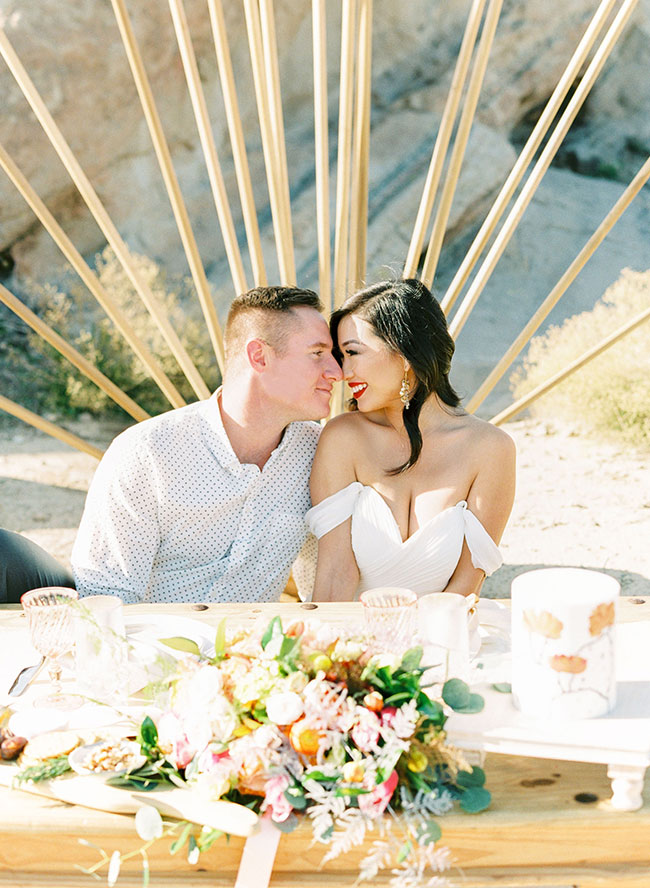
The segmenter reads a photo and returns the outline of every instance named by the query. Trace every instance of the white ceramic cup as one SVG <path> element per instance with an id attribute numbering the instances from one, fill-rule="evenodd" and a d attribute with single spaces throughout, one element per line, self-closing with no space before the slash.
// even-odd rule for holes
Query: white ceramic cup
<path id="1" fill-rule="evenodd" d="M 116 704 L 122 702 L 127 684 L 127 647 L 124 625 L 122 599 L 108 594 L 80 598 L 76 620 L 75 667 L 77 684 L 80 692 L 88 697 L 103 702 Z"/>
<path id="2" fill-rule="evenodd" d="M 615 648 L 615 616 L 620 587 L 616 579 L 600 572 L 576 568 L 550 568 L 531 571 L 516 577 L 512 584 L 512 686 L 514 703 L 523 713 L 536 718 L 576 719 L 603 716 L 614 706 L 616 701 Z"/>

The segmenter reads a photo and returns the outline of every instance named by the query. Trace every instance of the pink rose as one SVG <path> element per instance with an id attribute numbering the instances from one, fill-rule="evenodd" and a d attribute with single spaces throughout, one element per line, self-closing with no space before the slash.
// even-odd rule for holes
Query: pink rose
<path id="1" fill-rule="evenodd" d="M 272 820 L 279 823 L 285 821 L 289 817 L 292 812 L 292 807 L 286 798 L 284 794 L 289 785 L 289 779 L 284 773 L 271 778 L 266 782 L 265 789 L 265 796 L 263 804 L 263 811 L 270 807 Z"/>
<path id="2" fill-rule="evenodd" d="M 358 802 L 359 808 L 363 813 L 372 818 L 377 818 L 384 812 L 394 792 L 398 782 L 398 775 L 396 771 L 393 771 L 387 780 L 375 787 L 372 792 L 358 796 Z"/>
<path id="3" fill-rule="evenodd" d="M 175 713 L 168 711 L 162 715 L 157 726 L 158 732 L 158 744 L 165 752 L 168 758 L 176 768 L 183 769 L 190 763 L 197 751 L 196 746 L 192 744 L 184 730 L 183 722 Z"/>
<path id="4" fill-rule="evenodd" d="M 351 737 L 357 748 L 363 752 L 369 752 L 375 749 L 379 736 L 380 722 L 376 714 L 364 708 L 359 710 L 359 716 L 358 720 L 351 730 Z"/>

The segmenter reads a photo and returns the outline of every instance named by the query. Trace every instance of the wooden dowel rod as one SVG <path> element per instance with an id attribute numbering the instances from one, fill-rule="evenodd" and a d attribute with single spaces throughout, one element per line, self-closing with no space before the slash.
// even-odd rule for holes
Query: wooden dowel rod
<path id="1" fill-rule="evenodd" d="M 62 441 L 76 449 L 89 454 L 98 460 L 102 458 L 104 452 L 84 440 L 27 409 L 0 394 L 0 409 L 57 439 Z"/>
<path id="2" fill-rule="evenodd" d="M 51 327 L 39 318 L 12 293 L 0 283 L 0 301 L 19 317 L 39 335 L 62 355 L 82 373 L 95 384 L 132 417 L 138 421 L 149 418 L 149 414 L 101 372 L 79 352 L 69 344 Z"/>
<path id="3" fill-rule="evenodd" d="M 619 12 L 604 37 L 576 90 L 539 157 L 497 236 L 479 269 L 449 327 L 452 336 L 456 338 L 464 325 L 510 239 L 514 231 L 580 108 L 584 102 L 596 79 L 617 41 L 638 0 L 624 0 Z"/>
<path id="4" fill-rule="evenodd" d="M 314 115 L 317 234 L 319 264 L 319 283 L 320 295 L 324 305 L 332 309 L 330 220 L 329 201 L 329 150 L 328 127 L 327 49 L 327 37 L 326 0 L 313 0 L 312 9 L 314 88 Z"/>
<path id="5" fill-rule="evenodd" d="M 279 191 L 282 225 L 285 247 L 291 271 L 291 284 L 296 285 L 295 256 L 292 227 L 290 197 L 285 134 L 281 98 L 280 80 L 273 0 L 260 0 L 260 20 L 266 80 L 274 149 L 276 156 L 276 168 L 280 176 Z"/>
<path id="6" fill-rule="evenodd" d="M 460 118 L 445 180 L 442 190 L 423 267 L 421 278 L 428 287 L 432 287 L 453 200 L 483 81 L 502 5 L 503 0 L 490 0 L 484 22 L 478 47 L 468 85 L 464 108 Z"/>
<path id="7" fill-rule="evenodd" d="M 580 72 L 595 41 L 617 0 L 603 0 L 590 23 L 545 107 L 510 173 L 450 284 L 441 303 L 444 313 L 448 314 L 465 284 L 475 264 L 486 245 L 544 137 L 561 106 L 571 86 Z"/>
<path id="8" fill-rule="evenodd" d="M 236 295 L 245 292 L 248 288 L 227 193 L 213 135 L 204 93 L 201 82 L 186 15 L 183 0 L 168 0 L 189 92 L 217 214 L 219 221 L 231 275 Z"/>
<path id="9" fill-rule="evenodd" d="M 208 0 L 208 5 L 222 92 L 242 210 L 255 286 L 267 285 L 267 280 L 257 216 L 241 118 L 237 96 L 230 50 L 228 42 L 223 8 L 221 0 Z"/>
<path id="10" fill-rule="evenodd" d="M 403 271 L 403 278 L 411 278 L 416 275 L 426 232 L 430 219 L 444 163 L 465 84 L 486 0 L 473 0 L 462 41 L 429 166 Z"/>
<path id="11" fill-rule="evenodd" d="M 129 321 L 80 254 L 2 145 L 0 143 L 0 164 L 55 242 L 58 247 L 94 297 L 169 401 L 173 407 L 181 407 L 186 403 L 155 357 L 144 343 L 135 333 Z"/>
<path id="12" fill-rule="evenodd" d="M 292 256 L 285 239 L 283 223 L 281 189 L 281 174 L 277 164 L 277 158 L 273 143 L 273 136 L 264 63 L 264 56 L 258 0 L 244 0 L 244 7 L 258 114 L 259 120 L 269 196 L 280 278 L 282 285 L 290 285 L 295 279 L 295 270 L 292 266 Z"/>
<path id="13" fill-rule="evenodd" d="M 466 405 L 466 409 L 471 412 L 477 409 L 499 381 L 578 275 L 587 262 L 632 202 L 635 197 L 650 178 L 650 159 L 649 157 L 634 178 L 555 286 L 512 344 Z"/>
<path id="14" fill-rule="evenodd" d="M 338 143 L 335 228 L 334 265 L 334 306 L 339 307 L 345 299 L 347 289 L 349 220 L 350 195 L 354 73 L 354 56 L 356 21 L 356 0 L 343 0 L 342 11 Z"/>
<path id="15" fill-rule="evenodd" d="M 181 342 L 160 304 L 135 267 L 129 250 L 57 125 L 48 110 L 10 43 L 4 30 L 0 27 L 0 51 L 24 95 L 57 153 L 141 299 L 158 326 L 165 340 L 198 397 L 207 398 L 210 392 Z"/>
<path id="16" fill-rule="evenodd" d="M 139 48 L 124 0 L 111 0 L 116 19 L 146 121 L 193 280 L 216 358 L 222 374 L 224 369 L 224 355 L 222 334 L 218 317 L 187 210 L 173 165 L 171 155 Z"/>
<path id="17" fill-rule="evenodd" d="M 372 24 L 373 0 L 360 0 L 356 68 L 356 95 L 355 99 L 352 162 L 351 207 L 349 261 L 349 282 L 352 290 L 358 290 L 365 282 L 367 239 L 368 211 L 368 179 L 371 97 L 372 39 Z"/>
<path id="18" fill-rule="evenodd" d="M 532 403 L 570 375 L 601 354 L 617 342 L 644 323 L 650 318 L 650 306 L 630 321 L 620 327 L 594 347 L 586 352 L 563 370 L 553 376 L 490 420 L 494 425 L 499 425 L 508 420 L 526 408 Z"/>

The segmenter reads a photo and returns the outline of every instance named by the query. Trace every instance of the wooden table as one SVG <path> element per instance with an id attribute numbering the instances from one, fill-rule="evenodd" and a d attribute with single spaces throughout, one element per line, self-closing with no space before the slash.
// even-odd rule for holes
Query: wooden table
<path id="1" fill-rule="evenodd" d="M 633 813 L 614 812 L 608 802 L 610 791 L 605 765 L 491 754 L 486 759 L 487 784 L 493 795 L 492 808 L 478 815 L 449 814 L 440 819 L 444 843 L 450 848 L 456 865 L 451 874 L 451 885 L 469 888 L 543 886 L 550 888 L 612 886 L 647 888 L 650 884 L 650 782 L 646 780 L 643 808 Z M 78 843 L 80 837 L 104 848 L 109 854 L 118 847 L 123 852 L 140 846 L 131 818 L 80 808 L 20 792 L 0 789 L 0 886 L 88 886 L 91 878 L 75 871 L 75 864 L 90 865 L 98 858 L 95 851 Z M 271 883 L 272 888 L 307 888 L 353 885 L 363 848 L 329 863 L 325 872 L 319 869 L 323 846 L 311 847 L 311 830 L 308 824 L 281 840 Z M 154 845 L 150 853 L 153 886 L 233 886 L 243 844 L 240 838 L 228 842 L 221 840 L 191 868 L 180 855 L 169 856 L 167 840 Z M 216 625 L 224 615 L 241 622 L 280 613 L 283 619 L 316 615 L 335 622 L 348 623 L 358 618 L 358 605 L 322 606 L 310 612 L 298 604 L 241 606 L 212 605 L 200 611 L 187 604 L 164 607 L 164 612 L 200 618 Z M 650 603 L 623 601 L 621 619 L 650 620 Z M 0 634 L 22 625 L 22 618 L 16 608 L 0 606 Z M 125 867 L 118 884 L 127 888 L 141 884 L 141 871 L 138 863 Z M 138 610 L 161 611 L 156 607 L 138 606 Z"/>

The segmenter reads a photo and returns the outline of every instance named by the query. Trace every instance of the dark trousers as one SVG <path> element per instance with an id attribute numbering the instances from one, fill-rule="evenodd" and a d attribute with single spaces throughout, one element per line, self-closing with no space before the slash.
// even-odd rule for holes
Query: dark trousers
<path id="1" fill-rule="evenodd" d="M 49 586 L 75 587 L 73 574 L 38 545 L 17 533 L 0 529 L 0 603 L 17 603 L 23 593 L 31 589 Z"/>

